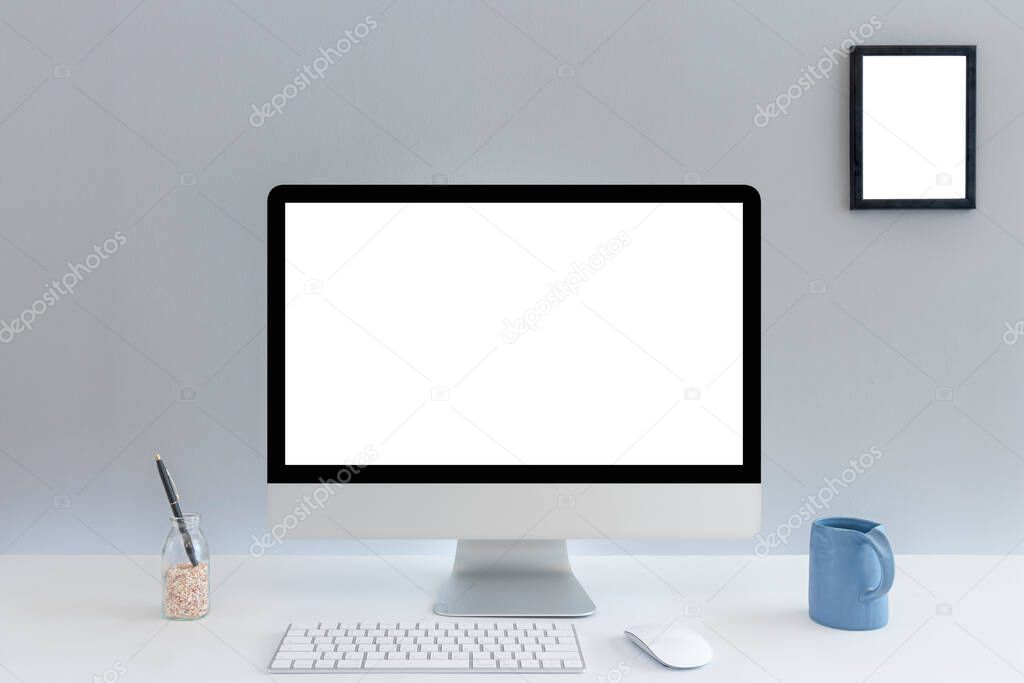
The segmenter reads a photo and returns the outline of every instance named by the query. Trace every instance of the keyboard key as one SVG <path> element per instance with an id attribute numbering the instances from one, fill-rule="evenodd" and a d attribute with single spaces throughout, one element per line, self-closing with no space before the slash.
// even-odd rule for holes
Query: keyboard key
<path id="1" fill-rule="evenodd" d="M 296 652 L 313 651 L 315 647 L 311 644 L 282 644 L 278 650 L 282 652 Z"/>
<path id="2" fill-rule="evenodd" d="M 341 669 L 360 669 L 362 666 L 362 660 L 337 660 L 336 663 L 336 668 Z"/>
<path id="3" fill-rule="evenodd" d="M 312 660 L 321 658 L 321 652 L 289 652 L 279 651 L 276 656 L 277 659 L 289 659 L 293 660 L 306 659 Z"/>
<path id="4" fill-rule="evenodd" d="M 282 642 L 286 644 L 313 644 L 313 638 L 305 636 L 286 636 Z"/>
<path id="5" fill-rule="evenodd" d="M 582 661 L 578 659 L 571 659 L 567 660 L 563 660 L 563 666 L 567 669 L 582 669 L 583 665 Z"/>
<path id="6" fill-rule="evenodd" d="M 560 660 L 568 658 L 567 654 L 563 652 L 536 652 L 535 655 L 537 659 L 544 660 Z"/>
<path id="7" fill-rule="evenodd" d="M 335 662 L 332 660 L 319 660 L 315 662 L 315 669 L 333 669 L 335 666 Z"/>
<path id="8" fill-rule="evenodd" d="M 543 668 L 547 669 L 548 668 L 562 668 L 561 660 L 543 660 L 541 663 Z"/>
<path id="9" fill-rule="evenodd" d="M 492 669 L 497 668 L 497 662 L 493 660 L 487 659 L 473 659 L 472 664 L 474 669 L 483 668 L 487 668 Z"/>
<path id="10" fill-rule="evenodd" d="M 548 652 L 575 652 L 577 649 L 575 645 L 565 644 L 546 644 L 543 649 Z"/>
<path id="11" fill-rule="evenodd" d="M 532 660 L 519 660 L 519 665 L 521 669 L 540 669 L 540 662 L 536 660 L 530 659 Z"/>
<path id="12" fill-rule="evenodd" d="M 283 660 L 275 659 L 271 664 L 270 668 L 273 670 L 287 669 L 291 668 L 292 660 Z"/>
<path id="13" fill-rule="evenodd" d="M 298 660 L 293 663 L 293 669 L 312 669 L 314 661 L 310 660 Z"/>
<path id="14" fill-rule="evenodd" d="M 466 669 L 470 668 L 470 662 L 466 660 L 427 660 L 381 660 L 367 663 L 366 669 Z"/>

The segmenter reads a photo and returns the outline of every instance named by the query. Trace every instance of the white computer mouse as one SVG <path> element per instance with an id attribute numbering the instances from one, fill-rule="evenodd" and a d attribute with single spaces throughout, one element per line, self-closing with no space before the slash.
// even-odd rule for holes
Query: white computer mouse
<path id="1" fill-rule="evenodd" d="M 713 650 L 704 637 L 689 628 L 673 625 L 644 624 L 627 628 L 624 632 L 627 638 L 664 666 L 672 668 L 685 669 L 701 667 L 710 662 L 713 656 Z"/>

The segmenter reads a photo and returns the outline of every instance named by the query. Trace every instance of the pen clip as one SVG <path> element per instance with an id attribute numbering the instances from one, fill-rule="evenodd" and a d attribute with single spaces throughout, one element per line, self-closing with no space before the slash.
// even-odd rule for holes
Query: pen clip
<path id="1" fill-rule="evenodd" d="M 171 476 L 170 472 L 165 470 L 170 487 L 170 490 L 173 497 L 172 504 L 180 503 L 178 492 L 172 476 Z"/>

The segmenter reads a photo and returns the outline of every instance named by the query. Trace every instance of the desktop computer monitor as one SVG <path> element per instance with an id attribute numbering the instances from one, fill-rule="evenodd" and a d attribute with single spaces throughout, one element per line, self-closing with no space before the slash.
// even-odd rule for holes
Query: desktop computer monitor
<path id="1" fill-rule="evenodd" d="M 595 607 L 571 572 L 564 539 L 752 537 L 760 523 L 760 197 L 748 186 L 278 186 L 269 193 L 268 471 L 270 522 L 291 537 L 459 538 L 453 572 L 433 609 L 444 615 L 582 616 Z"/>

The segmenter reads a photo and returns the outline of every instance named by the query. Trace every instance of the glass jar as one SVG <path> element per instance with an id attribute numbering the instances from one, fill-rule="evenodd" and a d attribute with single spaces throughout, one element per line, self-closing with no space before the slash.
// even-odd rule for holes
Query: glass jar
<path id="1" fill-rule="evenodd" d="M 195 513 L 184 513 L 181 519 L 170 517 L 171 527 L 164 541 L 162 553 L 163 616 L 168 619 L 187 620 L 202 618 L 209 611 L 209 547 L 200 526 L 200 515 Z"/>

